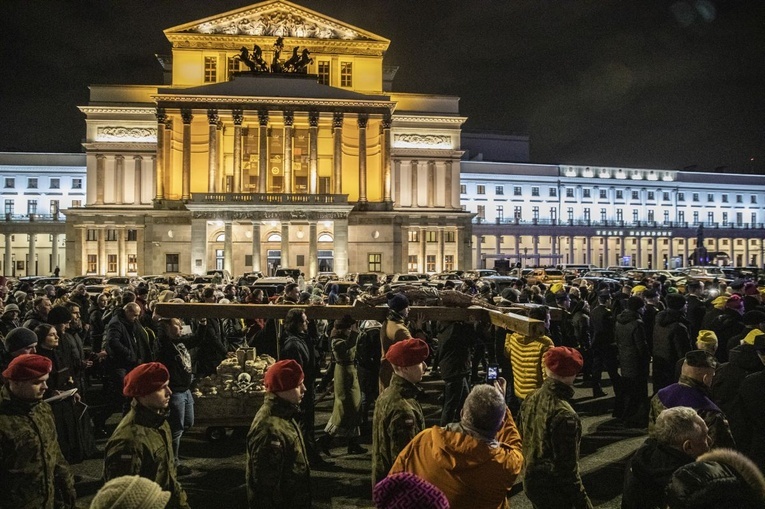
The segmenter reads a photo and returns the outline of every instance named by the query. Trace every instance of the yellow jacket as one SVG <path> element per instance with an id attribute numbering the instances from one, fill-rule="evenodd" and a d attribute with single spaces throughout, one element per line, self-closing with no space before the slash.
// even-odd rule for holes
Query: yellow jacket
<path id="1" fill-rule="evenodd" d="M 505 355 L 510 359 L 513 372 L 513 387 L 516 397 L 524 399 L 541 386 L 545 378 L 542 361 L 544 353 L 553 346 L 553 342 L 548 336 L 528 337 L 518 333 L 508 333 L 505 339 Z"/>

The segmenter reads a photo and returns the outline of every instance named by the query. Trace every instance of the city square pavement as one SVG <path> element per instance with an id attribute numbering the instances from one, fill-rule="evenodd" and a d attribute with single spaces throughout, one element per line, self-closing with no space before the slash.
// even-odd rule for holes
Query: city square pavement
<path id="1" fill-rule="evenodd" d="M 580 465 L 585 486 L 596 508 L 620 508 L 624 467 L 627 459 L 646 437 L 645 431 L 626 429 L 616 423 L 610 416 L 613 400 L 613 392 L 607 380 L 604 386 L 608 396 L 592 400 L 590 390 L 577 380 L 574 406 L 583 420 L 583 434 Z M 246 428 L 229 429 L 225 437 L 215 442 L 208 441 L 204 428 L 195 428 L 183 435 L 181 450 L 182 462 L 193 469 L 193 474 L 179 478 L 189 496 L 191 508 L 219 508 L 234 509 L 247 507 L 245 487 L 245 446 Z M 336 465 L 332 471 L 312 471 L 313 506 L 320 509 L 371 508 L 370 453 L 352 456 L 346 454 L 345 444 L 334 443 L 332 462 Z M 86 508 L 101 483 L 103 460 L 93 459 L 71 467 L 77 477 L 78 504 Z M 440 417 L 438 398 L 442 391 L 444 382 L 427 374 L 422 384 L 425 393 L 421 403 L 429 426 L 437 424 Z M 317 404 L 316 427 L 319 435 L 332 410 L 332 394 Z M 532 508 L 524 494 L 519 480 L 511 493 L 511 508 Z M 361 444 L 368 449 L 372 448 L 370 428 L 363 428 Z M 119 420 L 116 414 L 109 422 L 110 431 Z M 103 450 L 105 440 L 99 440 L 99 450 Z"/>

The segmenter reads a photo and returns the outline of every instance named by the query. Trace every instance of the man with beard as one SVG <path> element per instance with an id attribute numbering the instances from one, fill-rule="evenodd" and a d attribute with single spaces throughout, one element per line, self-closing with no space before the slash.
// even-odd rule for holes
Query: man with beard
<path id="1" fill-rule="evenodd" d="M 48 314 L 52 307 L 51 300 L 46 296 L 34 298 L 33 307 L 24 317 L 24 321 L 23 326 L 33 330 L 42 323 L 47 323 Z"/>
<path id="2" fill-rule="evenodd" d="M 187 496 L 178 481 L 173 457 L 171 431 L 166 418 L 172 392 L 169 387 L 169 372 L 161 363 L 151 362 L 137 367 L 125 376 L 123 393 L 125 397 L 132 398 L 131 409 L 123 418 L 106 444 L 104 470 L 105 481 L 125 475 L 140 475 L 156 482 L 162 489 L 171 493 L 171 498 L 167 508 L 188 509 Z"/>

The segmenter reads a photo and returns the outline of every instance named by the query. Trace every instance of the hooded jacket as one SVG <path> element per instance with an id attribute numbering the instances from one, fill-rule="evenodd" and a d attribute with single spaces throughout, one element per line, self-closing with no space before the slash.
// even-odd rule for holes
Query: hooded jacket
<path id="1" fill-rule="evenodd" d="M 496 509 L 509 507 L 506 497 L 520 472 L 523 464 L 520 435 L 508 409 L 503 425 L 492 442 L 477 438 L 465 431 L 458 422 L 445 428 L 435 427 L 425 430 L 416 436 L 398 456 L 390 473 L 405 472 L 413 473 L 432 483 L 444 492 L 452 509 Z"/>
<path id="2" fill-rule="evenodd" d="M 540 387 L 545 379 L 542 359 L 545 352 L 554 345 L 552 339 L 546 336 L 536 337 L 531 337 L 515 332 L 506 335 L 505 344 L 505 353 L 511 362 L 513 374 L 513 387 L 516 397 L 523 399 Z"/>
<path id="3" fill-rule="evenodd" d="M 750 374 L 762 371 L 764 366 L 752 344 L 741 344 L 729 352 L 729 361 L 719 366 L 712 381 L 711 387 L 712 399 L 731 420 L 731 426 L 733 427 L 735 402 L 744 379 Z"/>
<path id="4" fill-rule="evenodd" d="M 621 509 L 664 509 L 666 502 L 665 490 L 675 470 L 688 463 L 693 462 L 694 458 L 675 448 L 658 442 L 652 438 L 648 438 L 635 453 L 629 461 L 626 467 Z"/>
<path id="5" fill-rule="evenodd" d="M 677 361 L 685 356 L 692 348 L 691 340 L 688 327 L 688 323 L 681 310 L 667 309 L 657 314 L 653 335 L 653 378 L 654 390 L 658 390 L 674 383 L 674 372 Z"/>

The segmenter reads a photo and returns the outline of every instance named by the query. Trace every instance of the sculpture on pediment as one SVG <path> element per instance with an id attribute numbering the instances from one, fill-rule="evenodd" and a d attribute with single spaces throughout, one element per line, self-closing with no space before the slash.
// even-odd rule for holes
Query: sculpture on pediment
<path id="1" fill-rule="evenodd" d="M 292 56 L 285 62 L 283 66 L 286 71 L 292 71 L 300 59 L 298 52 L 299 46 L 294 46 Z"/>
<path id="2" fill-rule="evenodd" d="M 252 54 L 249 53 L 246 47 L 242 47 L 240 50 L 239 60 L 245 64 L 251 72 L 268 72 L 268 65 L 262 57 L 262 51 L 258 45 L 254 45 Z"/>
<path id="3" fill-rule="evenodd" d="M 280 55 L 284 48 L 283 37 L 277 37 L 277 38 L 274 44 L 274 54 L 271 66 L 271 72 L 276 73 L 282 72 L 282 65 L 280 59 Z"/>
<path id="4" fill-rule="evenodd" d="M 255 43 L 253 47 L 253 52 L 252 59 L 258 67 L 260 71 L 264 72 L 268 72 L 268 66 L 266 61 L 262 57 L 262 49 Z"/>

